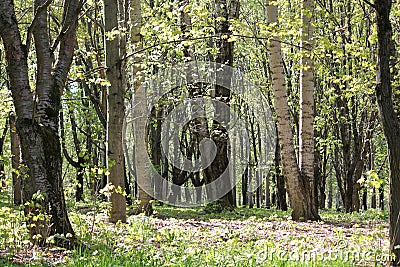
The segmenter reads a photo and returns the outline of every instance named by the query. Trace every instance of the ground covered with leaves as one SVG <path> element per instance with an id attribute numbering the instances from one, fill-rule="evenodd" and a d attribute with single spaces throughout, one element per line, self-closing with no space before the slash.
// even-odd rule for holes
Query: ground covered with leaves
<path id="1" fill-rule="evenodd" d="M 71 210 L 70 217 L 77 235 L 84 246 L 78 250 L 68 251 L 52 246 L 44 250 L 31 245 L 27 235 L 26 227 L 22 221 L 22 211 L 3 206 L 0 210 L 0 266 L 52 266 L 56 265 L 79 266 L 231 266 L 384 266 L 390 260 L 388 236 L 387 214 L 376 209 L 353 214 L 345 214 L 334 211 L 321 211 L 322 222 L 295 222 L 290 220 L 289 213 L 275 210 L 239 208 L 233 212 L 211 213 L 205 212 L 203 208 L 180 208 L 164 206 L 156 206 L 154 215 L 150 217 L 142 215 L 130 216 L 127 224 L 111 224 L 107 222 L 106 207 L 96 206 L 77 206 Z"/>

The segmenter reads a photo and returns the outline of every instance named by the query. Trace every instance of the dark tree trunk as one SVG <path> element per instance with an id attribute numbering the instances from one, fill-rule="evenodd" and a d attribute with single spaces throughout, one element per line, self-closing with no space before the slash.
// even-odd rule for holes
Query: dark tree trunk
<path id="1" fill-rule="evenodd" d="M 368 200 L 367 195 L 368 197 L 367 192 L 367 191 L 364 187 L 362 198 L 362 206 L 363 210 L 367 210 L 368 208 L 367 201 L 368 203 L 367 198 Z"/>
<path id="2" fill-rule="evenodd" d="M 70 240 L 59 240 L 59 245 L 68 246 L 75 242 L 75 235 L 67 215 L 62 184 L 62 166 L 61 147 L 58 134 L 60 104 L 61 96 L 72 60 L 76 39 L 77 20 L 81 7 L 81 2 L 73 0 L 69 1 L 69 5 L 65 5 L 63 29 L 51 48 L 48 26 L 48 6 L 52 1 L 35 0 L 35 18 L 28 32 L 27 46 L 23 46 L 15 14 L 13 0 L 8 0 L 0 2 L 0 33 L 6 52 L 7 68 L 13 100 L 17 117 L 16 126 L 20 139 L 23 159 L 28 168 L 29 177 L 24 180 L 24 200 L 32 200 L 33 195 L 39 191 L 43 194 L 44 199 L 33 199 L 41 205 L 41 209 L 51 215 L 50 224 L 40 226 L 34 222 L 35 227 L 30 228 L 31 234 L 42 234 L 42 239 L 37 242 L 44 245 L 45 238 L 50 234 L 65 234 Z M 36 61 L 37 65 L 35 102 L 32 101 L 33 97 L 29 82 L 27 52 L 28 52 L 31 33 L 35 38 Z M 54 52 L 59 45 L 58 58 L 54 66 Z M 37 209 L 27 205 L 26 212 L 37 212 Z"/>
<path id="3" fill-rule="evenodd" d="M 69 163 L 76 169 L 76 183 L 75 198 L 76 202 L 83 201 L 83 192 L 84 170 L 84 164 L 86 163 L 85 156 L 82 154 L 77 132 L 77 125 L 72 110 L 70 110 L 69 115 L 72 127 L 71 128 L 73 137 L 73 141 L 75 149 L 77 156 L 77 161 L 74 161 L 71 156 L 70 156 L 66 147 L 65 141 L 65 137 L 64 116 L 63 111 L 60 112 L 60 117 L 61 137 L 62 149 L 64 156 Z"/>
<path id="4" fill-rule="evenodd" d="M 151 160 L 153 165 L 156 169 L 157 171 L 161 172 L 161 163 L 162 165 L 161 159 L 162 155 L 161 150 L 161 121 L 162 110 L 157 110 L 157 108 L 155 108 L 151 111 L 151 115 L 152 123 L 150 123 L 148 127 L 150 128 L 148 129 L 149 135 L 149 140 L 151 155 Z M 155 188 L 155 191 L 156 199 L 162 199 L 160 194 L 162 193 L 162 189 L 160 188 Z M 156 184 L 157 187 L 160 184 Z"/>
<path id="5" fill-rule="evenodd" d="M 22 192 L 22 179 L 23 175 L 21 173 L 20 165 L 22 160 L 21 153 L 20 140 L 18 135 L 16 131 L 16 119 L 15 114 L 11 114 L 9 119 L 10 125 L 10 133 L 12 160 L 12 173 L 13 187 L 14 205 L 20 205 L 23 203 Z"/>
<path id="6" fill-rule="evenodd" d="M 252 184 L 253 182 L 253 167 L 252 169 L 251 166 L 248 169 L 248 194 L 247 192 L 248 198 L 248 204 L 249 208 L 253 208 L 254 207 L 253 192 Z M 251 160 L 251 156 L 249 154 L 249 160 Z"/>
<path id="7" fill-rule="evenodd" d="M 374 187 L 371 195 L 371 207 L 372 209 L 376 209 L 377 205 L 376 193 L 376 189 Z"/>
<path id="8" fill-rule="evenodd" d="M 383 211 L 384 209 L 385 211 L 384 198 L 384 189 L 385 188 L 381 187 L 379 189 L 379 209 Z"/>
<path id="9" fill-rule="evenodd" d="M 276 195 L 277 209 L 284 210 L 282 211 L 287 211 L 288 209 L 286 197 L 285 179 L 281 171 L 281 152 L 280 147 L 278 139 L 276 143 L 275 156 L 275 169 L 276 191 Z"/>
<path id="10" fill-rule="evenodd" d="M 4 160 L 2 159 L 4 156 L 4 144 L 7 134 L 9 126 L 9 122 L 7 118 L 1 137 L 0 135 L 0 184 L 1 182 L 0 188 L 5 188 L 6 186 L 6 181 L 5 168 Z"/>
<path id="11" fill-rule="evenodd" d="M 242 204 L 243 206 L 247 206 L 248 204 L 248 182 L 249 166 L 247 166 L 243 174 L 242 175 Z"/>
<path id="12" fill-rule="evenodd" d="M 230 177 L 228 166 L 229 162 L 229 139 L 226 131 L 222 125 L 218 122 L 214 120 L 211 136 L 216 146 L 216 157 L 209 167 L 205 171 L 206 177 L 206 182 L 209 183 L 215 180 L 226 171 Z M 238 17 L 239 4 L 237 1 L 233 1 L 229 4 L 226 0 L 215 0 L 215 13 L 217 17 L 224 18 L 224 20 L 216 21 L 216 34 L 229 34 L 230 19 Z M 216 62 L 230 66 L 233 64 L 233 42 L 229 42 L 222 38 L 218 38 L 216 45 L 219 50 L 216 58 Z M 233 195 L 233 191 L 231 190 L 220 199 L 221 208 L 229 210 L 235 208 L 236 204 Z M 216 85 L 214 97 L 219 98 L 229 106 L 231 96 L 229 89 Z M 217 116 L 219 115 L 223 118 L 229 119 L 229 114 L 224 114 L 217 106 L 216 111 Z M 224 187 L 229 188 L 232 186 L 226 183 Z M 217 79 L 222 79 L 219 77 L 217 72 Z M 225 182 L 230 182 L 230 179 Z"/>
<path id="13" fill-rule="evenodd" d="M 389 224 L 390 252 L 395 254 L 393 265 L 400 265 L 400 240 L 399 229 L 400 225 L 398 219 L 400 215 L 400 181 L 400 125 L 394 108 L 391 80 L 390 61 L 392 45 L 392 29 L 390 21 L 390 12 L 392 4 L 392 0 L 376 0 L 374 4 L 376 12 L 376 16 L 378 43 L 378 66 L 376 74 L 376 93 L 379 111 L 383 128 L 387 143 L 389 158 L 390 181 L 389 210 Z"/>

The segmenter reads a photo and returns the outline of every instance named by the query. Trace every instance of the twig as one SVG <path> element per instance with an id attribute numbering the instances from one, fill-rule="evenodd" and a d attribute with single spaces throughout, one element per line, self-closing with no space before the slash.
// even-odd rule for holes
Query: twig
<path id="1" fill-rule="evenodd" d="M 375 9 L 376 9 L 376 6 L 369 1 L 367 0 L 363 0 L 363 2 L 364 2 L 371 7 Z"/>
<path id="2" fill-rule="evenodd" d="M 192 41 L 209 39 L 214 38 L 220 38 L 222 34 L 220 35 L 214 35 L 202 37 L 191 38 L 181 39 L 169 41 L 162 42 L 148 46 L 144 48 L 138 50 L 128 55 L 121 59 L 121 61 L 124 61 L 135 55 L 143 52 L 156 47 L 158 46 L 172 44 L 179 43 L 187 41 Z M 280 40 L 276 40 L 276 39 L 270 37 L 250 36 L 245 35 L 231 34 L 230 36 L 245 38 L 255 39 L 260 40 L 270 40 L 277 41 L 281 43 L 285 44 L 299 48 L 302 48 L 310 51 L 310 49 L 302 46 Z"/>

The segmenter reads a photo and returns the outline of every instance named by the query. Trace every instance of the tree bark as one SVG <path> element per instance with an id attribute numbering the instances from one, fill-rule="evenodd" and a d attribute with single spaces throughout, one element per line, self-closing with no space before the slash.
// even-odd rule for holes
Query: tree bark
<path id="1" fill-rule="evenodd" d="M 389 222 L 390 252 L 395 254 L 395 258 L 392 264 L 396 266 L 400 264 L 400 237 L 399 233 L 400 201 L 400 169 L 400 124 L 394 109 L 393 96 L 391 81 L 390 61 L 392 44 L 392 29 L 390 21 L 390 12 L 392 4 L 392 0 L 376 0 L 374 4 L 376 12 L 376 18 L 378 42 L 378 65 L 376 75 L 376 88 L 375 88 L 381 121 L 386 139 L 389 157 L 390 183 Z"/>
<path id="2" fill-rule="evenodd" d="M 122 138 L 122 130 L 125 111 L 124 99 L 125 95 L 125 86 L 123 83 L 123 71 L 120 50 L 121 42 L 119 33 L 111 37 L 106 37 L 105 44 L 105 50 L 107 71 L 106 76 L 110 84 L 108 90 L 108 114 L 107 127 L 108 149 L 108 157 L 111 166 L 109 169 L 108 183 L 113 187 L 110 197 L 111 203 L 110 222 L 115 222 L 119 221 L 126 222 L 126 200 L 123 193 L 125 191 L 123 151 Z M 104 22 L 106 34 L 119 29 L 118 18 L 119 20 L 118 4 L 118 0 L 104 0 Z"/>
<path id="3" fill-rule="evenodd" d="M 0 138 L 0 184 L 0 188 L 5 188 L 6 186 L 6 181 L 5 166 L 3 158 L 4 158 L 4 144 L 7 134 L 9 126 L 9 119 L 7 119 L 1 135 Z"/>
<path id="4" fill-rule="evenodd" d="M 275 158 L 274 162 L 275 166 L 275 172 L 276 192 L 275 196 L 276 200 L 276 205 L 277 209 L 279 209 L 283 211 L 287 211 L 288 209 L 287 203 L 286 196 L 285 180 L 282 174 L 281 165 L 281 154 L 279 140 L 277 140 L 276 145 L 275 154 Z"/>
<path id="5" fill-rule="evenodd" d="M 17 133 L 16 126 L 16 119 L 15 114 L 10 114 L 9 123 L 10 121 L 10 133 L 12 161 L 12 171 L 13 189 L 14 205 L 20 205 L 23 203 L 22 192 L 22 177 L 20 166 L 22 162 L 20 142 L 20 139 Z"/>
<path id="6" fill-rule="evenodd" d="M 217 35 L 221 35 L 217 41 L 216 46 L 219 50 L 215 62 L 229 66 L 232 66 L 233 62 L 233 51 L 234 43 L 228 41 L 221 36 L 230 32 L 229 28 L 230 24 L 229 19 L 238 17 L 239 8 L 239 2 L 235 0 L 229 3 L 225 0 L 215 0 L 215 12 L 216 16 L 215 29 Z M 214 120 L 211 132 L 212 138 L 216 145 L 216 157 L 209 167 L 205 170 L 206 183 L 210 183 L 215 180 L 226 171 L 229 172 L 228 166 L 229 162 L 229 138 L 227 133 L 223 126 Z M 231 97 L 229 88 L 225 88 L 216 84 L 215 89 L 215 95 L 211 96 L 219 99 L 229 106 Z M 233 195 L 233 190 L 231 190 L 219 199 L 222 209 L 233 210 L 236 206 Z M 218 106 L 216 109 L 216 114 L 222 115 L 221 117 L 228 119 L 230 114 L 222 114 L 223 111 L 218 109 Z M 218 71 L 216 79 L 221 79 L 218 76 Z M 225 185 L 226 187 L 230 187 L 230 185 Z M 231 173 L 227 176 L 231 177 Z M 230 180 L 226 182 L 232 182 Z"/>
<path id="7" fill-rule="evenodd" d="M 300 107 L 299 130 L 299 166 L 300 172 L 304 179 L 309 181 L 309 196 L 311 199 L 312 203 L 316 203 L 317 197 L 315 189 L 314 162 L 314 72 L 314 66 L 311 54 L 313 47 L 313 31 L 312 20 L 314 9 L 314 0 L 303 0 L 302 3 L 301 15 L 302 23 L 301 31 L 300 48 L 302 55 L 300 62 L 301 67 L 300 72 Z M 311 212 L 317 215 L 318 206 L 314 205 Z"/>
<path id="8" fill-rule="evenodd" d="M 76 39 L 77 20 L 82 4 L 79 0 L 69 0 L 68 5 L 64 5 L 63 24 L 59 34 L 52 47 L 50 43 L 48 17 L 48 6 L 51 1 L 36 0 L 34 6 L 35 16 L 28 32 L 27 46 L 23 45 L 15 14 L 13 0 L 7 0 L 0 3 L 0 33 L 6 52 L 7 68 L 13 100 L 17 117 L 16 126 L 20 139 L 23 159 L 28 168 L 29 177 L 24 182 L 24 200 L 30 201 L 35 193 L 39 191 L 44 195 L 44 199 L 35 201 L 40 203 L 43 210 L 51 216 L 50 224 L 42 227 L 31 227 L 31 234 L 43 234 L 39 244 L 44 244 L 46 234 L 64 234 L 69 240 L 57 240 L 59 245 L 68 246 L 75 244 L 75 235 L 67 215 L 62 184 L 62 165 L 61 148 L 58 133 L 58 127 L 61 96 L 72 60 Z M 28 52 L 30 37 L 32 33 L 35 40 L 36 61 L 37 65 L 35 96 L 35 101 L 30 87 L 28 71 Z M 54 58 L 54 51 L 59 45 L 57 62 Z M 50 233 L 41 231 L 50 226 Z M 36 212 L 27 206 L 26 212 Z"/>
<path id="9" fill-rule="evenodd" d="M 146 93 L 143 88 L 140 87 L 144 79 L 136 77 L 141 75 L 141 70 L 140 66 L 142 59 L 140 56 L 134 58 L 133 78 L 135 76 L 134 89 L 134 97 L 135 109 L 134 116 L 135 120 L 134 124 L 135 132 L 135 162 L 138 185 L 139 185 L 138 192 L 138 198 L 139 202 L 134 214 L 144 213 L 149 216 L 153 213 L 152 202 L 151 204 L 152 196 L 149 194 L 153 191 L 149 169 L 150 166 L 145 165 L 147 156 L 148 158 L 146 140 L 146 120 L 148 120 L 141 115 L 144 114 L 147 107 L 146 97 Z M 142 23 L 141 6 L 139 0 L 133 0 L 131 4 L 131 41 L 134 49 L 139 51 L 142 47 L 142 38 L 140 31 Z"/>
<path id="10" fill-rule="evenodd" d="M 290 122 L 290 116 L 288 104 L 288 99 L 282 59 L 280 37 L 276 35 L 270 41 L 270 61 L 272 81 L 272 85 L 275 97 L 275 108 L 277 116 L 278 137 L 281 147 L 281 151 L 283 170 L 286 181 L 290 203 L 292 210 L 292 220 L 319 220 L 320 218 L 315 207 L 309 178 L 305 177 L 300 171 L 295 152 L 293 141 L 293 131 Z M 269 23 L 277 23 L 278 19 L 278 7 L 267 1 L 267 15 Z"/>

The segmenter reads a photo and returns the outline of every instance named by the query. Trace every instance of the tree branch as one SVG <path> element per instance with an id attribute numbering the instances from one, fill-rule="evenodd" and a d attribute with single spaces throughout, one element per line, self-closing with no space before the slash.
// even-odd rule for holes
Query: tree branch
<path id="1" fill-rule="evenodd" d="M 376 9 L 376 6 L 369 1 L 367 0 L 363 0 L 364 4 L 365 3 L 374 9 Z"/>
<path id="2" fill-rule="evenodd" d="M 64 6 L 63 23 L 63 29 L 65 29 L 61 31 L 61 36 L 57 37 L 58 41 L 53 45 L 52 49 L 56 49 L 55 48 L 60 42 L 60 46 L 58 58 L 54 70 L 54 76 L 56 83 L 56 88 L 61 91 L 64 89 L 65 84 L 72 61 L 74 53 L 76 42 L 76 33 L 78 22 L 78 17 L 81 9 L 84 3 L 84 0 L 81 1 L 77 0 L 68 0 L 68 6 Z"/>
<path id="3" fill-rule="evenodd" d="M 169 41 L 161 42 L 148 46 L 133 52 L 133 53 L 129 54 L 120 60 L 122 61 L 126 60 L 138 54 L 153 48 L 164 45 L 180 43 L 187 41 L 193 41 L 209 39 L 214 38 L 219 38 L 222 36 L 220 35 L 212 35 L 203 37 L 188 38 L 182 39 Z M 277 40 L 273 38 L 269 37 L 252 36 L 235 34 L 231 34 L 230 36 L 253 39 L 262 40 L 267 40 L 278 41 L 281 43 L 306 50 L 310 51 L 310 48 L 302 47 L 300 45 L 296 45 L 292 43 L 286 42 L 281 40 Z"/>
<path id="4" fill-rule="evenodd" d="M 47 1 L 38 7 L 35 12 L 34 17 L 29 27 L 28 26 L 26 41 L 26 52 L 28 55 L 30 48 L 30 43 L 32 38 L 32 34 L 34 29 L 35 28 L 39 18 L 39 14 L 44 10 L 46 10 L 53 0 L 47 0 Z"/>

